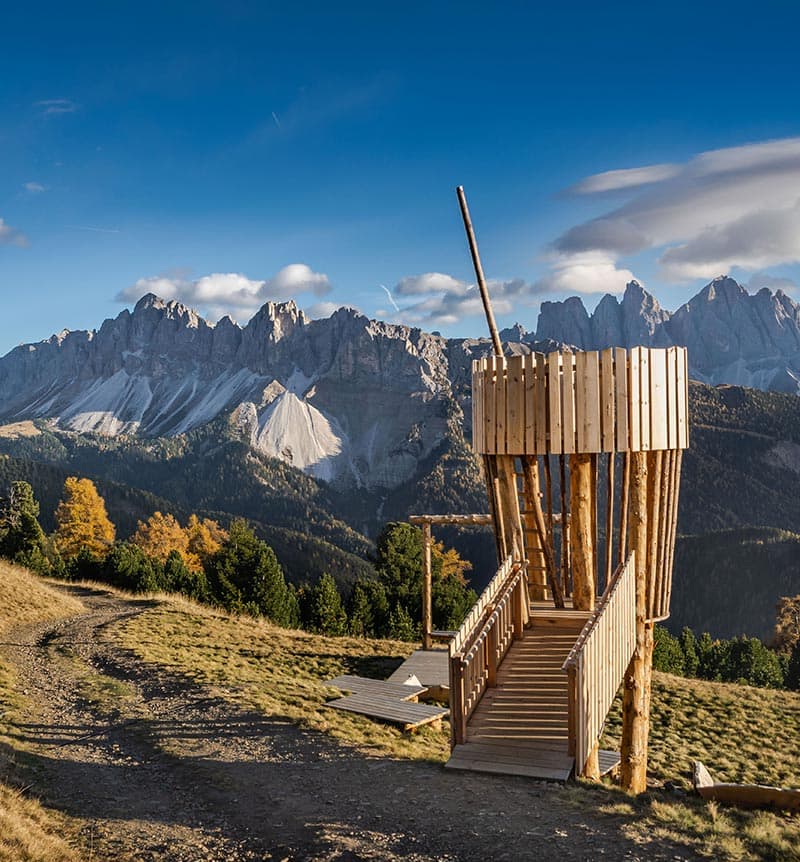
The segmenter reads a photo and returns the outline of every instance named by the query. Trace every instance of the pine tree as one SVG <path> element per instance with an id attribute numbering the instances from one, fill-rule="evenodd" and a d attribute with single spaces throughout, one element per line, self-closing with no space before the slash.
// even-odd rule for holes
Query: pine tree
<path id="1" fill-rule="evenodd" d="M 209 560 L 207 571 L 211 596 L 226 608 L 236 611 L 248 611 L 265 616 L 277 624 L 287 626 L 295 625 L 298 617 L 297 602 L 294 592 L 287 586 L 282 569 L 272 549 L 265 543 L 259 540 L 244 520 L 237 519 L 231 525 L 229 536 L 218 552 Z"/>
<path id="2" fill-rule="evenodd" d="M 35 498 L 30 484 L 23 481 L 12 482 L 10 497 L 5 519 L 0 532 L 0 554 L 18 563 L 41 573 L 49 572 L 51 566 L 47 556 L 46 538 L 38 520 L 40 508 Z"/>
<path id="3" fill-rule="evenodd" d="M 419 639 L 419 626 L 414 624 L 410 616 L 401 604 L 397 603 L 392 610 L 389 616 L 388 627 L 388 636 L 394 639 L 408 641 L 413 641 Z"/>
<path id="4" fill-rule="evenodd" d="M 385 590 L 382 584 L 373 580 L 368 580 L 361 578 L 354 584 L 348 605 L 349 630 L 351 634 L 361 637 L 378 637 L 386 633 L 388 624 L 388 603 Z"/>
<path id="5" fill-rule="evenodd" d="M 684 656 L 684 674 L 688 677 L 695 677 L 698 673 L 700 661 L 698 653 L 696 636 L 692 630 L 688 627 L 684 627 L 679 638 L 680 643 Z"/>
<path id="6" fill-rule="evenodd" d="M 333 578 L 330 574 L 324 573 L 312 590 L 311 605 L 311 624 L 312 630 L 328 635 L 340 636 L 346 633 L 347 627 L 347 618 L 339 591 Z"/>
<path id="7" fill-rule="evenodd" d="M 65 482 L 64 497 L 58 506 L 56 513 L 57 528 L 55 534 L 56 547 L 65 560 L 75 559 L 82 550 L 93 557 L 102 558 L 107 554 L 114 541 L 115 529 L 107 514 L 104 502 L 92 481 L 84 478 L 68 477 Z"/>

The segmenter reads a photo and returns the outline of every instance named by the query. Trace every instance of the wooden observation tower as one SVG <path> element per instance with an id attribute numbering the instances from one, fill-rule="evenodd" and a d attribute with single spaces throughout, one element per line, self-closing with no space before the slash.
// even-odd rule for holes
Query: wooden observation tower
<path id="1" fill-rule="evenodd" d="M 565 779 L 571 774 L 594 778 L 620 764 L 622 786 L 637 793 L 645 789 L 654 622 L 669 616 L 682 450 L 688 446 L 688 382 L 686 349 L 611 348 L 599 351 L 502 357 L 465 202 L 459 194 L 497 355 L 472 363 L 472 447 L 482 457 L 500 568 L 448 646 L 453 751 L 448 767 Z M 623 731 L 621 753 L 598 751 L 605 718 L 621 684 L 623 688 Z"/>

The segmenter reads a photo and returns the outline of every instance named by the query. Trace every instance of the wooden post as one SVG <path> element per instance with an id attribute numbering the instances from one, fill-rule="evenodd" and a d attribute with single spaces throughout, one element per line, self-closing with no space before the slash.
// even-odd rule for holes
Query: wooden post
<path id="1" fill-rule="evenodd" d="M 526 509 L 532 513 L 540 547 L 544 557 L 548 583 L 550 587 L 556 608 L 564 608 L 564 599 L 562 586 L 556 572 L 556 566 L 544 516 L 539 495 L 540 490 L 538 472 L 538 464 L 536 456 L 526 456 L 522 458 L 523 466 Z"/>
<path id="2" fill-rule="evenodd" d="M 621 744 L 621 785 L 628 791 L 636 794 L 646 791 L 647 761 L 647 748 L 649 729 L 649 695 L 652 666 L 653 628 L 647 621 L 648 565 L 647 481 L 648 459 L 645 452 L 631 452 L 630 485 L 629 546 L 635 557 L 636 609 L 636 646 L 625 676 L 623 686 L 623 720 Z"/>
<path id="3" fill-rule="evenodd" d="M 459 185 L 456 190 L 475 271 L 477 282 L 493 344 L 494 352 L 498 357 L 503 355 L 502 346 L 486 284 L 475 235 L 463 187 Z"/>
<path id="4" fill-rule="evenodd" d="M 422 526 L 423 540 L 423 574 L 422 597 L 422 650 L 432 650 L 432 542 L 431 523 L 426 521 Z"/>
<path id="5" fill-rule="evenodd" d="M 594 519 L 592 509 L 592 500 L 594 496 L 592 462 L 592 456 L 588 454 L 571 454 L 570 459 L 570 544 L 573 585 L 573 607 L 577 610 L 593 610 L 595 606 L 596 584 L 596 574 L 594 532 Z"/>

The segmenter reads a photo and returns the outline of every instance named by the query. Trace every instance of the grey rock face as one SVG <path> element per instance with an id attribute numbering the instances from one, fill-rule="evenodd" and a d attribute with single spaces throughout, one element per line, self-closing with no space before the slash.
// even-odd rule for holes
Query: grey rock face
<path id="1" fill-rule="evenodd" d="M 414 476 L 421 462 L 441 444 L 459 407 L 470 424 L 471 360 L 492 352 L 488 339 L 446 339 L 417 329 L 370 320 L 352 309 L 341 308 L 327 320 L 308 320 L 293 302 L 265 304 L 244 328 L 225 317 L 213 327 L 188 307 L 149 295 L 93 332 L 63 332 L 37 344 L 19 346 L 0 360 L 0 421 L 47 417 L 63 429 L 90 434 L 179 435 L 222 416 L 229 418 L 229 427 L 255 448 L 286 461 L 323 480 L 357 486 L 392 488 Z M 555 349 L 687 345 L 692 376 L 709 383 L 729 383 L 797 393 L 800 379 L 800 306 L 784 293 L 765 289 L 751 296 L 732 279 L 720 277 L 671 315 L 635 281 L 629 284 L 621 301 L 606 295 L 590 316 L 579 298 L 543 303 L 536 335 L 518 325 L 504 331 L 508 354 Z"/>

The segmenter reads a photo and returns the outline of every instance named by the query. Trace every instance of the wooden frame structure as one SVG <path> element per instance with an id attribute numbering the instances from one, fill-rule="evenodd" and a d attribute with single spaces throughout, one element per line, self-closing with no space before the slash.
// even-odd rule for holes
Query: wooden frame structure
<path id="1" fill-rule="evenodd" d="M 624 680 L 621 774 L 624 787 L 637 792 L 645 789 L 653 624 L 669 614 L 682 450 L 688 446 L 688 366 L 685 348 L 639 348 L 508 357 L 495 356 L 473 361 L 472 435 L 474 449 L 482 458 L 501 567 L 450 644 L 450 680 L 454 754 L 469 744 L 471 718 L 484 694 L 496 686 L 500 664 L 518 661 L 513 643 L 534 627 L 541 651 L 552 654 L 545 634 L 549 626 L 563 644 L 577 619 L 580 631 L 558 663 L 566 677 L 565 743 L 577 774 L 598 778 L 602 768 L 598 743 L 609 707 Z M 521 724 L 512 728 L 504 717 L 511 740 L 524 737 Z M 516 716 L 526 692 L 516 690 Z M 491 716 L 482 714 L 481 727 L 490 726 Z M 529 703 L 542 707 L 540 696 Z"/>

